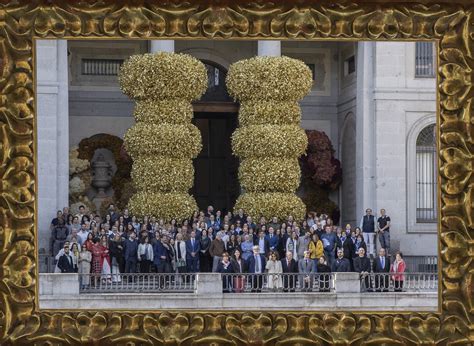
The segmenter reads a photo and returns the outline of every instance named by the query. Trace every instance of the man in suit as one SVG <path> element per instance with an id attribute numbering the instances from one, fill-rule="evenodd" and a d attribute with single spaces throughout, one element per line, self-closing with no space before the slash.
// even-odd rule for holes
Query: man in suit
<path id="1" fill-rule="evenodd" d="M 343 250 L 343 257 L 347 259 L 348 259 L 349 262 L 352 269 L 353 267 L 353 256 L 355 252 L 355 247 L 354 243 L 349 235 L 344 231 L 342 231 L 341 236 L 337 238 L 337 248 L 339 248 Z"/>
<path id="2" fill-rule="evenodd" d="M 251 282 L 252 292 L 261 292 L 263 284 L 263 274 L 265 270 L 266 263 L 265 256 L 261 255 L 259 246 L 255 245 L 253 248 L 253 254 L 248 260 L 248 273 L 255 274 L 250 276 Z"/>
<path id="3" fill-rule="evenodd" d="M 309 244 L 311 240 L 311 233 L 308 231 L 307 230 L 304 236 L 300 236 L 299 231 L 297 231 L 298 237 L 299 235 L 297 247 L 298 259 L 300 259 L 304 258 L 304 252 L 309 249 Z"/>
<path id="4" fill-rule="evenodd" d="M 73 273 L 75 272 L 72 258 L 69 251 L 69 246 L 65 245 L 67 246 L 64 246 L 64 254 L 59 258 L 58 265 L 58 269 L 59 267 L 61 273 Z"/>
<path id="5" fill-rule="evenodd" d="M 136 240 L 136 236 L 135 232 L 131 232 L 130 236 L 124 243 L 124 249 L 125 269 L 125 273 L 137 273 L 138 253 L 138 241 Z"/>
<path id="6" fill-rule="evenodd" d="M 196 233 L 194 230 L 191 232 L 191 236 L 190 239 L 186 241 L 186 259 L 188 270 L 188 272 L 193 273 L 200 271 L 199 270 L 199 253 L 201 249 L 200 244 L 200 243 L 196 238 Z"/>
<path id="7" fill-rule="evenodd" d="M 349 272 L 351 271 L 351 267 L 350 263 L 348 259 L 344 257 L 344 253 L 343 249 L 339 248 L 337 251 L 337 257 L 335 261 L 333 263 L 332 272 Z"/>
<path id="8" fill-rule="evenodd" d="M 269 240 L 265 237 L 265 235 L 263 231 L 259 231 L 259 236 L 258 238 L 254 238 L 254 245 L 259 247 L 259 253 L 264 256 L 266 257 L 268 254 L 270 250 Z"/>
<path id="9" fill-rule="evenodd" d="M 298 270 L 300 274 L 306 274 L 299 277 L 299 278 L 302 291 L 311 291 L 313 285 L 314 279 L 314 275 L 317 271 L 316 262 L 310 259 L 310 251 L 306 250 L 304 253 L 304 257 L 298 263 Z"/>
<path id="10" fill-rule="evenodd" d="M 164 247 L 160 237 L 160 233 L 156 231 L 156 240 L 153 245 L 154 257 L 154 263 L 156 268 L 156 272 L 159 273 L 166 273 L 167 271 L 167 266 L 166 264 L 168 256 L 167 249 Z"/>
<path id="11" fill-rule="evenodd" d="M 286 254 L 286 258 L 285 258 L 281 260 L 283 273 L 286 273 L 290 275 L 284 275 L 283 280 L 284 292 L 289 292 L 287 291 L 293 292 L 295 291 L 296 283 L 296 275 L 292 275 L 293 273 L 297 273 L 298 271 L 298 266 L 296 262 L 293 258 L 293 254 L 291 251 L 287 251 Z"/>
<path id="12" fill-rule="evenodd" d="M 390 273 L 390 259 L 386 256 L 384 247 L 379 250 L 379 256 L 376 257 L 373 262 L 373 273 Z M 377 291 L 382 291 L 387 292 L 389 287 L 389 274 L 380 274 L 375 276 L 375 287 Z"/>
<path id="13" fill-rule="evenodd" d="M 373 290 L 372 289 L 370 283 L 370 279 L 369 275 L 371 271 L 370 260 L 370 259 L 365 256 L 365 250 L 362 246 L 358 251 L 358 255 L 359 256 L 354 259 L 354 270 L 360 274 L 361 281 L 361 285 L 363 281 L 363 288 L 369 291 Z"/>
<path id="14" fill-rule="evenodd" d="M 270 251 L 276 251 L 279 241 L 279 237 L 276 235 L 275 234 L 274 229 L 271 225 L 268 229 L 269 234 L 265 237 L 268 239 L 269 247 Z"/>

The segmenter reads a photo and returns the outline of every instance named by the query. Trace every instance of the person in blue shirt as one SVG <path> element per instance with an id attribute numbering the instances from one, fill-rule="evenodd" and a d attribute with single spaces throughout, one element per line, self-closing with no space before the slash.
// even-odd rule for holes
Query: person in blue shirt
<path id="1" fill-rule="evenodd" d="M 321 235 L 321 240 L 323 243 L 324 252 L 328 262 L 329 267 L 332 268 L 333 263 L 335 258 L 334 258 L 336 242 L 336 234 L 331 230 L 331 226 L 326 225 L 328 226 L 325 226 L 325 231 L 326 232 Z"/>

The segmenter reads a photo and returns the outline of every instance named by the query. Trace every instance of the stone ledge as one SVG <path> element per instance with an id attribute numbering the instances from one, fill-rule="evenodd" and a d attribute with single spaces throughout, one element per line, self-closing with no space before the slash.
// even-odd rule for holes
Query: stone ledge
<path id="1" fill-rule="evenodd" d="M 438 296 L 437 292 L 417 293 L 406 292 L 396 293 L 300 293 L 249 293 L 208 295 L 203 297 L 192 293 L 134 294 L 116 293 L 70 295 L 40 295 L 39 300 L 40 309 L 68 309 L 72 310 L 91 309 L 99 309 L 153 310 L 212 310 L 243 311 L 263 311 L 267 310 L 288 311 L 325 311 L 329 310 L 346 311 L 438 311 Z"/>

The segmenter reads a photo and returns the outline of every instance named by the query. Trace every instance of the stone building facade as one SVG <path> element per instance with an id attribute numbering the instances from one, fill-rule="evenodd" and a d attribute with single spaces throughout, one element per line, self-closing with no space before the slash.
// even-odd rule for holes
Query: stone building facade
<path id="1" fill-rule="evenodd" d="M 111 65 L 133 54 L 164 50 L 186 53 L 226 70 L 233 62 L 258 55 L 285 55 L 303 60 L 314 70 L 315 82 L 312 91 L 301 103 L 303 113 L 302 128 L 324 131 L 330 138 L 343 167 L 343 182 L 338 192 L 330 196 L 341 208 L 341 223 L 357 225 L 366 208 L 372 208 L 375 212 L 384 207 L 392 220 L 391 234 L 393 250 L 399 249 L 410 255 L 437 255 L 436 218 L 420 221 L 416 212 L 427 203 L 420 200 L 420 188 L 419 160 L 421 156 L 417 154 L 417 140 L 424 129 L 436 123 L 436 80 L 432 73 L 422 75 L 417 72 L 420 50 L 414 42 L 320 42 L 292 41 L 274 42 L 206 40 L 153 41 L 93 41 L 37 40 L 36 45 L 38 116 L 37 120 L 38 178 L 38 215 L 39 247 L 47 249 L 49 234 L 49 223 L 57 211 L 68 203 L 68 150 L 82 139 L 100 133 L 107 133 L 121 137 L 133 123 L 133 103 L 120 92 L 115 74 L 85 74 L 86 63 L 109 60 Z M 436 178 L 427 183 L 436 184 Z"/>

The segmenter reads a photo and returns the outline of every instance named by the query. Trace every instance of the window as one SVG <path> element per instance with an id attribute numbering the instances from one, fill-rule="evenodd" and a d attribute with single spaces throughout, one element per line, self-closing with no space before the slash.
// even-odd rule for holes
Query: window
<path id="1" fill-rule="evenodd" d="M 81 75 L 106 76 L 114 76 L 118 75 L 120 67 L 124 61 L 123 59 L 87 59 L 83 58 L 85 59 L 81 59 Z"/>
<path id="2" fill-rule="evenodd" d="M 416 217 L 417 223 L 432 223 L 437 221 L 437 160 L 435 128 L 435 124 L 425 127 L 419 134 L 416 141 Z"/>
<path id="3" fill-rule="evenodd" d="M 344 61 L 344 76 L 347 76 L 355 72 L 356 68 L 355 63 L 355 57 L 356 56 L 352 55 Z"/>
<path id="4" fill-rule="evenodd" d="M 311 71 L 312 77 L 313 82 L 315 79 L 315 64 L 313 63 L 305 63 Z"/>
<path id="5" fill-rule="evenodd" d="M 434 42 L 416 42 L 415 71 L 415 77 L 434 77 Z"/>

